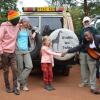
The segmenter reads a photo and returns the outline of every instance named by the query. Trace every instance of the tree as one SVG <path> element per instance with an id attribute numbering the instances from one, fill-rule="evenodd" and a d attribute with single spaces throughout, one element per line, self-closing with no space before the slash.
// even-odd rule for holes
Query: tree
<path id="1" fill-rule="evenodd" d="M 83 16 L 82 7 L 80 7 L 76 6 L 78 7 L 73 7 L 70 9 L 69 10 L 69 11 L 71 14 L 74 26 L 75 34 L 76 32 L 77 36 L 79 36 L 80 30 L 82 27 L 82 22 Z"/>
<path id="2" fill-rule="evenodd" d="M 58 3 L 61 7 L 63 4 L 66 4 L 71 7 L 71 6 L 75 6 L 76 4 L 76 0 L 52 0 L 52 4 L 55 4 L 55 6 L 59 6 L 57 5 Z"/>
<path id="3" fill-rule="evenodd" d="M 93 16 L 96 15 L 100 15 L 100 2 L 94 2 L 96 3 L 90 2 L 88 5 L 89 11 L 89 15 Z"/>
<path id="4" fill-rule="evenodd" d="M 0 24 L 5 21 L 7 20 L 7 14 L 8 10 L 13 9 L 17 9 L 16 6 L 16 4 L 17 0 L 0 0 Z"/>
<path id="5" fill-rule="evenodd" d="M 87 16 L 88 16 L 88 11 L 87 0 L 84 0 L 84 15 Z"/>

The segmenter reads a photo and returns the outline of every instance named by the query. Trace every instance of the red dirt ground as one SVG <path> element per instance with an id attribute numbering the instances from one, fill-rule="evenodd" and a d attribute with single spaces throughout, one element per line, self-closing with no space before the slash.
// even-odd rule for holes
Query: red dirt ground
<path id="1" fill-rule="evenodd" d="M 56 89 L 57 90 L 51 91 L 49 92 L 44 89 L 43 86 L 42 77 L 39 75 L 30 75 L 29 82 L 29 87 L 30 91 L 28 92 L 21 91 L 20 95 L 17 96 L 12 93 L 9 94 L 5 92 L 4 83 L 2 73 L 2 71 L 0 71 L 0 100 L 100 100 L 100 95 L 96 95 L 91 93 L 89 89 L 90 88 L 85 87 L 83 88 L 79 88 L 78 85 L 80 81 L 80 69 L 79 65 L 76 65 L 71 68 L 71 70 L 70 75 L 67 77 L 59 75 L 54 76 L 54 80 L 53 84 Z M 12 79 L 11 74 L 10 72 L 10 80 L 12 84 Z M 100 83 L 97 79 L 98 86 L 100 86 Z"/>

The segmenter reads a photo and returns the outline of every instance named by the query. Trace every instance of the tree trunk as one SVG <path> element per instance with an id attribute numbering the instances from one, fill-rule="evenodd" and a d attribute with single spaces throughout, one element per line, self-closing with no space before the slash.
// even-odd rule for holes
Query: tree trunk
<path id="1" fill-rule="evenodd" d="M 88 16 L 88 11 L 87 0 L 84 0 L 84 15 L 87 16 Z"/>

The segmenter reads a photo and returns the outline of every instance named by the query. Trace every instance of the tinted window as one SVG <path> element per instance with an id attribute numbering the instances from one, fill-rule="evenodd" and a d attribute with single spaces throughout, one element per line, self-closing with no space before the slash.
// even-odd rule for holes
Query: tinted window
<path id="1" fill-rule="evenodd" d="M 39 27 L 39 17 L 29 17 L 30 19 L 31 24 L 35 27 Z"/>
<path id="2" fill-rule="evenodd" d="M 42 17 L 41 20 L 41 31 L 42 35 L 50 35 L 50 33 L 56 29 L 58 29 L 62 27 L 62 17 Z"/>

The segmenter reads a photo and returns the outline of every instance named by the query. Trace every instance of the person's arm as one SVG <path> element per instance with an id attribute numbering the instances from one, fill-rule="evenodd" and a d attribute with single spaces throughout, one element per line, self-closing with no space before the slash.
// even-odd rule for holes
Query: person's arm
<path id="1" fill-rule="evenodd" d="M 64 56 L 68 53 L 72 53 L 82 50 L 80 49 L 84 49 L 84 45 L 79 45 L 77 46 L 72 48 L 67 50 L 67 51 L 62 53 L 62 56 Z"/>
<path id="2" fill-rule="evenodd" d="M 66 53 L 72 53 L 82 50 L 80 49 L 84 49 L 84 45 L 79 45 L 70 49 L 68 49 Z"/>
<path id="3" fill-rule="evenodd" d="M 5 31 L 4 26 L 1 25 L 0 28 L 0 54 L 4 53 L 3 52 L 2 45 L 2 41 Z"/>
<path id="4" fill-rule="evenodd" d="M 62 56 L 62 53 L 57 53 L 52 51 L 51 49 L 45 48 L 44 51 L 51 55 L 58 56 Z"/>

